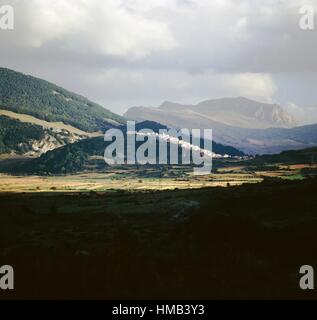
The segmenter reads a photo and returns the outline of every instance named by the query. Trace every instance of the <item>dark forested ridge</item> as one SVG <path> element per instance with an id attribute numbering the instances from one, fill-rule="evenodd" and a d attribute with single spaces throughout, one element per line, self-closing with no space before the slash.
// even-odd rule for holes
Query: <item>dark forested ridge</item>
<path id="1" fill-rule="evenodd" d="M 23 146 L 28 143 L 32 140 L 40 140 L 44 138 L 45 132 L 42 127 L 35 125 L 27 123 L 20 122 L 19 120 L 15 120 L 4 116 L 0 116 L 0 154 L 14 152 L 20 154 L 25 152 Z"/>
<path id="2" fill-rule="evenodd" d="M 0 108 L 23 114 L 28 114 L 40 119 L 52 122 L 61 121 L 85 131 L 91 132 L 105 129 L 109 127 L 113 126 L 113 121 L 123 123 L 123 118 L 113 113 L 99 105 L 90 101 L 86 98 L 68 91 L 49 82 L 4 68 L 0 68 Z"/>
<path id="3" fill-rule="evenodd" d="M 12 173 L 42 174 L 62 174 L 78 172 L 87 169 L 88 166 L 96 163 L 105 167 L 106 165 L 103 160 L 98 161 L 90 160 L 90 157 L 95 156 L 103 156 L 105 147 L 105 143 L 102 137 L 98 137 L 80 141 L 73 144 L 69 144 L 57 149 L 47 152 L 40 157 L 12 168 Z"/>
<path id="4" fill-rule="evenodd" d="M 313 148 L 308 148 L 300 150 L 294 150 L 284 151 L 278 154 L 272 155 L 268 155 L 258 156 L 253 160 L 250 162 L 259 163 L 289 163 L 287 164 L 296 163 L 309 163 L 313 164 L 317 162 L 317 147 L 311 147 Z"/>
<path id="5" fill-rule="evenodd" d="M 76 142 L 48 152 L 44 154 L 39 158 L 33 160 L 11 168 L 12 173 L 43 174 L 61 174 L 78 172 L 86 170 L 93 170 L 105 168 L 107 166 L 103 158 L 105 149 L 109 142 L 105 142 L 103 137 L 96 137 Z M 240 151 L 230 146 L 226 146 L 213 142 L 213 152 L 220 154 L 227 154 L 231 156 L 243 156 L 244 154 Z M 146 122 L 143 124 L 141 123 L 136 126 L 137 131 L 144 127 L 151 128 L 155 131 L 163 128 L 160 124 Z M 121 130 L 126 130 L 123 126 Z M 137 146 L 142 143 L 138 142 Z"/>

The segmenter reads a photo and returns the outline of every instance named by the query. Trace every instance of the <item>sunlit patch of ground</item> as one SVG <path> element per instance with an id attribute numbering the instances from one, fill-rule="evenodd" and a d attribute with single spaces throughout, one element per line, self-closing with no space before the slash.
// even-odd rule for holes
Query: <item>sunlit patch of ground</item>
<path id="1" fill-rule="evenodd" d="M 143 177 L 141 178 L 131 172 L 131 176 L 126 172 L 112 172 L 108 173 L 89 173 L 74 175 L 49 177 L 29 176 L 18 176 L 0 175 L 0 192 L 54 192 L 93 191 L 99 191 L 115 189 L 118 190 L 161 190 L 184 189 L 195 189 L 209 187 L 215 187 L 219 186 L 224 187 L 241 185 L 247 183 L 258 183 L 262 181 L 262 178 L 253 174 L 215 174 L 199 177 L 195 176 L 191 176 L 184 178 L 174 178 L 165 177 L 161 178 Z"/>
<path id="2" fill-rule="evenodd" d="M 28 123 L 41 126 L 44 128 L 48 128 L 62 130 L 60 129 L 66 130 L 72 133 L 77 134 L 81 136 L 91 137 L 102 136 L 102 132 L 95 132 L 91 133 L 84 131 L 81 130 L 70 125 L 65 124 L 62 122 L 48 122 L 44 120 L 39 119 L 30 115 L 17 113 L 8 110 L 0 109 L 0 115 L 3 115 L 13 119 L 15 119 L 25 123 Z"/>
<path id="3" fill-rule="evenodd" d="M 295 170 L 299 170 L 308 168 L 313 169 L 317 169 L 317 164 L 295 164 L 293 165 L 281 165 L 279 166 L 281 170 L 282 169 Z"/>
<path id="4" fill-rule="evenodd" d="M 162 190 L 185 189 L 195 189 L 211 187 L 219 187 L 238 186 L 244 184 L 261 182 L 265 179 L 270 178 L 293 180 L 301 180 L 306 178 L 302 170 L 312 169 L 315 170 L 317 166 L 307 164 L 285 165 L 281 164 L 274 167 L 266 167 L 252 171 L 246 166 L 235 166 L 217 169 L 217 172 L 209 175 L 201 176 L 197 176 L 193 175 L 193 170 L 189 167 L 171 167 L 167 169 L 149 168 L 140 167 L 120 168 L 114 168 L 106 172 L 87 172 L 79 174 L 60 176 L 13 176 L 0 174 L 0 192 L 75 192 L 96 191 L 119 190 Z"/>

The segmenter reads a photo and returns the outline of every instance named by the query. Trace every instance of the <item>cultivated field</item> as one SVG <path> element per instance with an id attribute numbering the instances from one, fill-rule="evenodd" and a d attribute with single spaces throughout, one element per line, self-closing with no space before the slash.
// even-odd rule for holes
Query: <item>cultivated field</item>
<path id="1" fill-rule="evenodd" d="M 192 189 L 221 186 L 223 187 L 241 185 L 247 183 L 257 183 L 263 180 L 261 177 L 250 174 L 230 174 L 212 175 L 202 178 L 188 178 L 184 179 L 166 178 L 150 178 L 126 177 L 124 173 L 117 173 L 98 174 L 91 173 L 76 175 L 47 177 L 31 176 L 18 176 L 0 175 L 0 192 L 56 192 L 93 191 L 120 190 L 161 190 L 184 189 Z"/>
<path id="2" fill-rule="evenodd" d="M 96 172 L 59 176 L 16 176 L 0 174 L 0 192 L 81 192 L 94 191 L 99 192 L 113 190 L 163 190 L 186 189 L 195 189 L 211 187 L 220 187 L 237 186 L 245 184 L 256 183 L 262 182 L 266 178 L 278 178 L 292 180 L 300 180 L 305 178 L 301 171 L 307 169 L 315 170 L 317 168 L 307 165 L 302 165 L 286 166 L 280 165 L 270 170 L 266 169 L 257 169 L 251 172 L 247 167 L 241 166 L 231 166 L 217 169 L 216 172 L 205 176 L 193 176 L 191 168 L 173 167 L 168 169 L 150 168 L 145 168 L 111 169 L 105 172 Z"/>

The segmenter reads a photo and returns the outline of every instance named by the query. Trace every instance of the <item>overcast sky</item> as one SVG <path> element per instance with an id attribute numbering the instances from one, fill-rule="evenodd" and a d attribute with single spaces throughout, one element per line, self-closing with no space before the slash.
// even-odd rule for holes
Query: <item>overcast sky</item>
<path id="1" fill-rule="evenodd" d="M 35 0 L 0 0 L 0 4 L 11 4 L 15 9 L 15 31 L 0 31 L 0 65 L 48 80 L 91 99 L 118 113 L 122 113 L 132 106 L 156 106 L 167 100 L 191 104 L 210 98 L 230 96 L 243 96 L 263 101 L 279 103 L 307 123 L 317 121 L 317 20 L 313 31 L 299 29 L 300 7 L 306 4 L 315 6 L 317 15 L 317 0 Z"/>

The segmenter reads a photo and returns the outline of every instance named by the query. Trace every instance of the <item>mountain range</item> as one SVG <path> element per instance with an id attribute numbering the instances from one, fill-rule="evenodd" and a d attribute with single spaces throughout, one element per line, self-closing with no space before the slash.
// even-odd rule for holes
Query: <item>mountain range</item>
<path id="1" fill-rule="evenodd" d="M 27 162 L 27 166 L 22 165 L 20 172 L 59 173 L 72 172 L 95 167 L 95 160 L 104 166 L 103 155 L 106 145 L 102 137 L 104 132 L 110 128 L 118 128 L 125 131 L 125 118 L 115 114 L 99 105 L 85 98 L 46 81 L 4 68 L 0 68 L 0 159 L 27 158 L 36 158 Z M 243 152 L 233 147 L 213 142 L 213 152 L 219 155 L 244 156 Z M 157 133 L 159 129 L 168 129 L 164 125 L 154 122 L 146 121 L 137 125 L 137 130 L 144 128 L 151 129 Z M 19 169 L 11 165 L 12 161 L 5 161 L 14 172 Z"/>
<path id="2" fill-rule="evenodd" d="M 317 144 L 317 125 L 297 126 L 296 120 L 279 106 L 275 104 L 269 104 L 261 103 L 245 98 L 240 97 L 236 98 L 226 98 L 214 100 L 208 100 L 195 105 L 185 105 L 168 102 L 164 102 L 159 108 L 150 107 L 132 107 L 124 114 L 125 118 L 141 121 L 147 120 L 159 122 L 170 127 L 178 128 L 199 129 L 209 128 L 213 129 L 213 134 L 214 140 L 222 144 L 233 146 L 248 154 L 269 154 L 278 153 L 285 150 L 307 148 Z"/>
<path id="3" fill-rule="evenodd" d="M 236 98 L 225 98 L 212 100 L 208 100 L 201 102 L 196 105 L 184 105 L 171 102 L 164 102 L 159 108 L 160 111 L 167 112 L 171 114 L 177 113 L 188 114 L 188 116 L 200 116 L 208 118 L 211 120 L 235 127 L 261 129 L 278 127 L 287 128 L 293 127 L 297 124 L 295 119 L 276 104 L 268 104 L 255 101 L 242 97 Z"/>
<path id="4" fill-rule="evenodd" d="M 213 129 L 213 152 L 219 155 L 226 155 L 239 157 L 248 154 L 276 154 L 282 151 L 309 148 L 317 146 L 317 125 L 296 126 L 296 121 L 281 107 L 275 104 L 266 104 L 244 98 L 226 98 L 215 100 L 208 100 L 195 105 L 185 105 L 169 102 L 165 102 L 158 108 L 133 107 L 122 117 L 93 102 L 86 98 L 44 80 L 0 67 L 0 159 L 19 157 L 36 158 L 27 162 L 27 167 L 20 166 L 21 171 L 44 173 L 58 173 L 73 172 L 101 166 L 105 143 L 102 136 L 104 131 L 110 128 L 118 128 L 124 131 L 126 119 L 132 119 L 138 121 L 137 130 L 144 128 L 151 129 L 156 132 L 163 128 Z"/>

